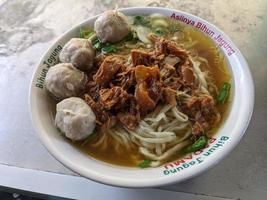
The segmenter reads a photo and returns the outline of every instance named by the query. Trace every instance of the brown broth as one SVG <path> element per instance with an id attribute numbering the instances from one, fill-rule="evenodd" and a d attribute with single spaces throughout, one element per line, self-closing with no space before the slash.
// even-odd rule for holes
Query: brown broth
<path id="1" fill-rule="evenodd" d="M 216 46 L 213 41 L 201 32 L 200 31 L 190 27 L 185 27 L 184 32 L 186 38 L 191 37 L 193 41 L 197 41 L 197 43 L 193 48 L 198 55 L 207 59 L 211 68 L 204 70 L 209 70 L 214 79 L 214 83 L 219 89 L 224 81 L 231 82 L 231 77 L 226 63 L 222 53 L 216 50 Z M 108 138 L 108 146 L 104 149 L 91 146 L 96 142 L 98 138 L 97 137 L 83 146 L 81 143 L 74 144 L 83 152 L 87 154 L 92 157 L 105 162 L 117 165 L 131 167 L 136 167 L 139 161 L 146 158 L 140 154 L 136 145 L 135 145 L 129 150 L 123 146 L 119 146 L 119 153 L 116 152 L 115 147 L 115 142 L 111 141 L 114 139 L 111 137 Z M 211 130 L 207 133 L 210 138 L 216 133 L 218 129 L 225 119 L 227 115 L 228 107 L 229 109 L 230 99 L 227 102 L 221 105 L 216 106 L 218 110 L 222 117 L 219 125 Z M 184 155 L 178 152 L 177 155 L 173 156 L 169 161 L 176 160 Z M 203 66 L 201 66 L 201 67 L 203 71 Z M 182 43 L 186 41 L 181 41 Z"/>
<path id="2" fill-rule="evenodd" d="M 138 153 L 138 148 L 134 143 L 133 146 L 129 149 L 128 150 L 125 146 L 119 145 L 118 150 L 120 151 L 116 151 L 115 143 L 116 145 L 116 143 L 113 138 L 109 136 L 108 139 L 108 144 L 106 148 L 98 147 L 91 146 L 99 139 L 97 137 L 93 140 L 83 145 L 81 144 L 83 143 L 76 143 L 75 145 L 84 152 L 89 155 L 99 160 L 109 163 L 122 166 L 133 167 L 137 166 L 138 162 L 136 161 L 145 159 L 145 157 Z"/>

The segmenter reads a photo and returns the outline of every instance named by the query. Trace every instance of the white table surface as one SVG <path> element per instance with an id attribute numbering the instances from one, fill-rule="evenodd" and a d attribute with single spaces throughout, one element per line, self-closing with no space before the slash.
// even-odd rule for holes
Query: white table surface
<path id="1" fill-rule="evenodd" d="M 111 199 L 168 199 L 232 199 L 266 199 L 267 191 L 267 80 L 267 1 L 255 0 L 234 1 L 230 0 L 218 1 L 212 0 L 200 1 L 192 0 L 182 1 L 168 0 L 164 1 L 136 0 L 103 0 L 99 1 L 75 0 L 47 0 L 43 1 L 31 0 L 0 0 L 0 186 L 53 195 L 78 199 L 103 199 L 107 197 Z M 232 38 L 247 59 L 255 81 L 256 97 L 254 112 L 250 125 L 242 141 L 229 156 L 218 165 L 204 174 L 185 182 L 156 189 L 142 189 L 144 190 L 116 188 L 92 182 L 77 175 L 63 166 L 50 155 L 40 142 L 31 124 L 28 107 L 28 91 L 30 80 L 37 63 L 44 52 L 55 39 L 69 28 L 91 16 L 98 14 L 107 9 L 115 8 L 116 3 L 118 7 L 139 6 L 160 6 L 174 8 L 194 14 L 203 18 L 216 25 Z"/>

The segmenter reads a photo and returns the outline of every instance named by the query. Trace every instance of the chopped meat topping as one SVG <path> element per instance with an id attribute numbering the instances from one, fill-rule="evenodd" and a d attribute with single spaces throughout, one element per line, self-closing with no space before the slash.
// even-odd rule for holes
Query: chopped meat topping
<path id="1" fill-rule="evenodd" d="M 96 103 L 92 98 L 90 95 L 86 94 L 85 93 L 84 98 L 85 102 L 91 107 L 93 111 L 96 116 L 96 123 L 100 125 L 100 129 L 103 131 L 107 130 L 109 128 L 113 127 L 116 123 L 116 118 L 112 117 L 114 116 L 109 116 L 109 114 L 100 103 Z"/>
<path id="2" fill-rule="evenodd" d="M 174 90 L 169 87 L 165 88 L 163 88 L 163 96 L 166 102 L 173 106 L 176 106 L 177 105 L 176 98 L 176 90 Z"/>
<path id="3" fill-rule="evenodd" d="M 133 67 L 128 67 L 123 71 L 121 72 L 116 75 L 115 83 L 116 85 L 120 85 L 123 89 L 128 90 L 132 85 L 133 87 L 136 83 L 135 82 L 135 68 Z"/>
<path id="4" fill-rule="evenodd" d="M 207 94 L 199 94 L 196 77 L 191 59 L 188 51 L 180 47 L 176 42 L 151 34 L 150 38 L 154 45 L 154 50 L 148 51 L 137 49 L 132 49 L 130 54 L 120 55 L 98 55 L 94 62 L 94 67 L 88 76 L 88 80 L 84 98 L 87 103 L 93 110 L 96 116 L 100 129 L 104 131 L 113 126 L 118 122 L 130 129 L 134 129 L 138 124 L 140 120 L 140 116 L 144 116 L 155 109 L 159 102 L 167 103 L 173 106 L 179 105 L 182 112 L 188 115 L 189 119 L 192 123 L 192 133 L 198 136 L 204 134 L 204 132 L 212 128 L 219 120 L 220 116 L 216 109 L 213 97 Z M 177 91 L 180 90 L 192 96 L 189 98 L 177 98 Z"/>
<path id="5" fill-rule="evenodd" d="M 118 120 L 126 127 L 133 130 L 138 124 L 140 120 L 140 116 L 139 107 L 134 99 L 132 99 L 129 106 L 128 110 L 125 111 L 127 112 L 119 112 L 117 115 Z"/>
<path id="6" fill-rule="evenodd" d="M 153 62 L 154 64 L 154 60 L 150 54 L 142 50 L 134 49 L 132 51 L 131 49 L 131 54 L 132 62 L 133 66 L 141 65 L 145 65 L 148 66 L 152 65 Z"/>
<path id="7" fill-rule="evenodd" d="M 147 113 L 147 111 L 154 109 L 161 95 L 161 90 L 160 77 L 159 68 L 156 66 L 150 67 L 146 67 L 143 65 L 137 65 L 135 71 L 135 75 L 137 84 L 135 93 L 135 97 L 142 113 L 143 114 Z"/>
<path id="8" fill-rule="evenodd" d="M 118 71 L 122 68 L 123 68 L 123 60 L 121 57 L 115 56 L 110 56 L 106 57 L 100 66 L 97 72 L 93 77 L 93 80 L 97 83 L 101 85 L 103 85 L 108 84 Z"/>
<path id="9" fill-rule="evenodd" d="M 178 47 L 176 43 L 172 41 L 168 41 L 167 44 L 167 48 L 170 54 L 174 55 L 180 58 L 182 61 L 187 59 L 189 55 L 188 56 L 188 52 L 185 49 L 181 48 Z"/>
<path id="10" fill-rule="evenodd" d="M 204 131 L 205 131 L 215 126 L 218 122 L 220 118 L 220 116 L 215 106 L 215 102 L 212 96 L 211 96 L 207 94 L 201 94 L 200 96 L 196 96 L 189 98 L 183 103 L 182 108 L 183 112 L 187 114 L 194 122 L 192 130 L 194 135 L 200 135 L 204 133 Z"/>
<path id="11" fill-rule="evenodd" d="M 131 97 L 127 92 L 120 87 L 119 86 L 115 86 L 109 89 L 108 88 L 100 90 L 100 99 L 101 103 L 104 107 L 106 110 L 110 110 L 113 108 L 117 109 L 122 108 L 127 106 L 127 103 Z"/>
<path id="12" fill-rule="evenodd" d="M 106 121 L 107 121 L 108 117 L 108 113 L 105 110 L 102 105 L 94 101 L 92 97 L 90 95 L 86 94 L 85 93 L 84 98 L 85 102 L 91 107 L 95 114 L 98 122 L 100 124 Z"/>
<path id="13" fill-rule="evenodd" d="M 96 101 L 98 99 L 99 95 L 100 85 L 98 84 L 94 81 L 88 81 L 86 85 L 86 91 L 93 99 L 94 100 Z"/>
<path id="14" fill-rule="evenodd" d="M 132 130 L 135 129 L 139 122 L 138 117 L 137 119 L 136 115 L 128 113 L 121 112 L 120 111 L 117 115 L 118 120 L 125 126 L 130 129 Z"/>
<path id="15" fill-rule="evenodd" d="M 190 63 L 188 59 L 181 67 L 181 74 L 184 85 L 191 86 L 194 84 L 195 77 L 194 74 L 192 66 L 191 67 Z"/>
<path id="16" fill-rule="evenodd" d="M 158 55 L 162 54 L 167 55 L 171 54 L 176 56 L 180 58 L 182 60 L 186 60 L 188 57 L 189 56 L 187 51 L 185 49 L 181 48 L 180 49 L 176 43 L 176 42 L 170 40 L 164 39 L 166 38 L 159 37 L 154 34 L 152 34 L 151 33 L 150 38 L 155 44 L 155 54 Z"/>

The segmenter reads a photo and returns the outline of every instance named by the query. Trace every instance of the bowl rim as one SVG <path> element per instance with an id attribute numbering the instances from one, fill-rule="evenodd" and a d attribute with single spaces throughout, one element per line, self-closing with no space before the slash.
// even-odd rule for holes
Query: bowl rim
<path id="1" fill-rule="evenodd" d="M 44 53 L 38 63 L 35 69 L 30 82 L 30 86 L 28 99 L 28 103 L 30 114 L 31 120 L 35 130 L 38 134 L 43 144 L 50 154 L 66 167 L 77 173 L 94 181 L 114 186 L 127 187 L 134 187 L 138 188 L 160 186 L 167 185 L 172 183 L 184 181 L 198 175 L 203 172 L 213 167 L 220 161 L 226 157 L 236 146 L 244 135 L 250 121 L 253 112 L 255 95 L 254 97 L 254 85 L 251 73 L 248 65 L 245 59 L 233 41 L 220 29 L 211 23 L 199 17 L 186 12 L 181 11 L 176 9 L 165 8 L 161 7 L 128 7 L 118 9 L 118 11 L 126 12 L 128 11 L 132 12 L 137 11 L 141 12 L 147 10 L 151 10 L 157 12 L 168 11 L 172 12 L 186 15 L 196 19 L 200 21 L 204 22 L 214 29 L 223 34 L 223 35 L 231 44 L 235 48 L 238 59 L 246 76 L 246 79 L 249 87 L 247 88 L 249 95 L 249 99 L 244 103 L 245 115 L 244 123 L 240 126 L 238 130 L 238 134 L 233 137 L 227 147 L 225 147 L 223 151 L 217 152 L 217 156 L 216 160 L 210 161 L 205 163 L 205 165 L 198 166 L 194 173 L 188 174 L 180 178 L 177 176 L 170 176 L 162 178 L 154 178 L 150 180 L 140 180 L 131 178 L 124 179 L 110 175 L 111 176 L 103 176 L 99 174 L 94 173 L 92 169 L 91 174 L 89 174 L 79 166 L 70 162 L 65 156 L 52 145 L 43 133 L 43 130 L 39 129 L 39 122 L 36 120 L 34 110 L 33 103 L 33 97 L 32 92 L 34 84 L 34 80 L 37 74 L 38 69 L 40 66 L 43 59 L 50 51 L 53 46 L 63 37 L 68 33 L 74 30 L 78 27 L 85 23 L 94 19 L 100 15 L 96 15 L 88 18 L 80 23 L 73 26 L 58 37 L 52 43 L 49 47 Z"/>

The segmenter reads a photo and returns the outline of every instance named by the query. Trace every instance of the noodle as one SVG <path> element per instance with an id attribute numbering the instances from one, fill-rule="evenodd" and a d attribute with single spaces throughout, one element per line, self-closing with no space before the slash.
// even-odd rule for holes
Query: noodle
<path id="1" fill-rule="evenodd" d="M 106 134 L 101 133 L 100 136 L 101 134 L 101 136 L 96 143 L 90 144 L 95 147 L 96 147 L 103 144 L 104 142 L 104 140 L 105 142 L 107 138 Z"/>
<path id="2" fill-rule="evenodd" d="M 150 114 L 150 117 L 146 117 L 140 122 L 138 127 L 134 131 L 130 130 L 125 127 L 116 126 L 116 128 L 111 129 L 108 133 L 117 141 L 121 144 L 123 143 L 124 145 L 129 143 L 129 139 L 139 147 L 139 152 L 148 158 L 152 159 L 151 166 L 157 166 L 161 164 L 161 160 L 167 159 L 180 149 L 187 145 L 191 141 L 186 140 L 191 134 L 191 129 L 188 129 L 188 116 L 178 110 L 176 106 L 165 105 L 156 110 Z M 115 145 L 115 150 L 119 150 L 118 149 Z M 169 120 L 164 120 L 165 117 Z"/>
<path id="3" fill-rule="evenodd" d="M 170 126 L 163 131 L 174 131 L 181 130 L 187 127 L 188 125 L 188 123 L 179 124 L 181 123 L 178 122 L 177 124 L 177 121 L 172 121 L 175 122 L 172 126 L 170 123 Z"/>
<path id="4" fill-rule="evenodd" d="M 139 147 L 140 154 L 141 153 L 145 155 L 149 158 L 153 160 L 160 161 L 158 160 L 163 160 L 169 157 L 179 150 L 180 150 L 186 146 L 191 143 L 190 140 L 185 140 L 187 141 L 184 141 L 180 143 L 179 143 L 173 147 L 166 151 L 166 152 L 159 156 L 152 153 L 148 150 L 142 147 Z"/>
<path id="5" fill-rule="evenodd" d="M 142 141 L 144 141 L 149 143 L 153 143 L 157 144 L 158 143 L 162 143 L 169 142 L 176 138 L 177 137 L 173 136 L 175 137 L 171 136 L 166 137 L 162 138 L 164 137 L 160 138 L 147 138 L 140 136 L 134 132 L 128 129 L 127 130 L 137 138 Z"/>
<path id="6" fill-rule="evenodd" d="M 182 122 L 184 122 L 188 121 L 188 119 L 187 115 L 184 114 L 177 109 L 177 107 L 172 107 L 172 112 L 176 118 L 178 120 Z"/>
<path id="7" fill-rule="evenodd" d="M 197 77 L 198 77 L 199 85 L 199 90 L 204 93 L 209 94 L 211 93 L 208 90 L 208 84 L 205 77 L 206 76 L 204 71 L 203 73 L 200 69 L 200 65 L 201 63 L 197 61 L 193 61 L 192 59 L 193 67 L 193 68 Z"/>
<path id="8" fill-rule="evenodd" d="M 156 167 L 161 165 L 161 162 L 159 161 L 154 161 L 150 163 L 150 167 Z"/>
<path id="9" fill-rule="evenodd" d="M 141 140 L 141 145 L 148 149 L 153 150 L 154 149 L 156 145 L 154 144 L 142 141 Z"/>
<path id="10" fill-rule="evenodd" d="M 158 122 L 164 118 L 165 117 L 166 117 L 165 113 L 161 113 L 155 118 L 145 118 L 144 121 Z"/>
<path id="11" fill-rule="evenodd" d="M 157 155 L 161 155 L 162 153 L 162 149 L 160 144 L 156 144 L 155 147 L 155 151 Z"/>
<path id="12" fill-rule="evenodd" d="M 123 144 L 123 143 L 122 139 L 118 136 L 116 135 L 114 131 L 108 131 L 109 135 L 111 135 L 118 143 Z"/>
<path id="13" fill-rule="evenodd" d="M 210 68 L 210 66 L 206 58 L 198 56 L 199 57 L 195 57 L 193 58 L 203 63 L 205 63 L 208 68 Z"/>
<path id="14" fill-rule="evenodd" d="M 156 132 L 152 131 L 147 134 L 151 135 L 153 137 L 160 138 L 164 137 L 173 136 L 175 137 L 175 133 L 174 132 L 166 131 Z"/>
<path id="15" fill-rule="evenodd" d="M 175 145 L 183 141 L 189 137 L 190 135 L 191 137 L 191 133 L 192 133 L 190 129 L 184 134 L 184 136 L 180 138 L 178 138 L 175 140 L 169 143 L 170 146 Z"/>
<path id="16" fill-rule="evenodd" d="M 182 97 L 190 98 L 191 96 L 182 91 L 179 91 L 179 89 L 176 93 L 177 98 Z"/>

